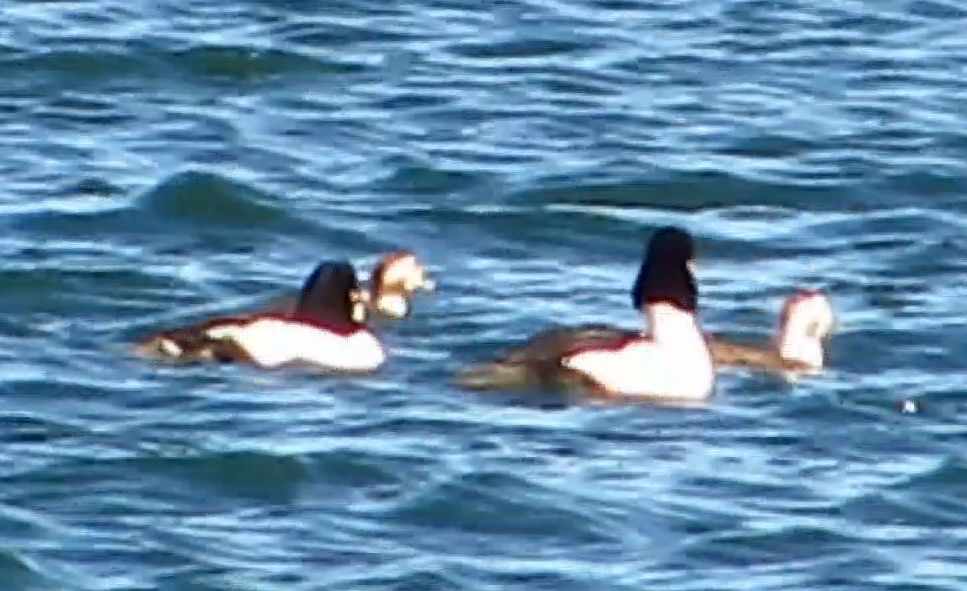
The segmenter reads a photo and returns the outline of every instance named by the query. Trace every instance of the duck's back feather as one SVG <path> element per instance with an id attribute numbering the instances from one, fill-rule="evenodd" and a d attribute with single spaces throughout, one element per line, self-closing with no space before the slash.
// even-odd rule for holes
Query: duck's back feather
<path id="1" fill-rule="evenodd" d="M 756 369 L 767 372 L 775 372 L 798 371 L 808 369 L 805 364 L 783 359 L 776 347 L 770 346 L 763 347 L 732 342 L 713 336 L 709 336 L 708 341 L 713 360 L 717 367 L 736 367 Z"/>
<path id="2" fill-rule="evenodd" d="M 587 324 L 571 327 L 556 327 L 539 332 L 524 343 L 509 348 L 504 355 L 492 362 L 479 363 L 464 369 L 457 374 L 455 381 L 459 386 L 474 390 L 515 389 L 521 388 L 598 395 L 606 394 L 599 384 L 582 373 L 562 366 L 560 360 L 581 350 L 613 346 L 626 342 L 628 338 L 639 337 L 637 332 L 603 324 Z"/>
<path id="3" fill-rule="evenodd" d="M 597 323 L 566 327 L 557 327 L 541 331 L 523 344 L 511 347 L 499 361 L 513 363 L 529 363 L 549 361 L 558 362 L 564 357 L 582 349 L 605 346 L 639 335 L 634 331 L 604 324 Z"/>

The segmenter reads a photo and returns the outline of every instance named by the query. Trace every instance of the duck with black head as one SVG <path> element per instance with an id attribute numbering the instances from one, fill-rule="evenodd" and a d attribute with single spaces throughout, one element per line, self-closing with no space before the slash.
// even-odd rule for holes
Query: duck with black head
<path id="1" fill-rule="evenodd" d="M 327 261 L 318 265 L 304 282 L 299 296 L 291 311 L 262 313 L 214 318 L 194 326 L 164 331 L 150 336 L 133 346 L 133 352 L 140 357 L 181 363 L 208 362 L 243 363 L 263 368 L 275 368 L 294 365 L 308 366 L 327 371 L 360 372 L 375 371 L 385 361 L 386 355 L 380 341 L 366 325 L 368 310 L 354 268 L 348 261 Z"/>
<path id="2" fill-rule="evenodd" d="M 798 290 L 786 298 L 780 312 L 777 330 L 769 342 L 761 344 L 741 343 L 719 334 L 706 333 L 706 339 L 716 368 L 741 368 L 766 373 L 779 374 L 791 380 L 806 374 L 814 374 L 824 369 L 827 355 L 825 342 L 836 325 L 836 318 L 828 296 L 820 290 Z M 508 351 L 501 362 L 511 364 L 543 351 L 552 351 L 576 341 L 601 342 L 633 337 L 637 331 L 617 326 L 601 323 L 591 323 L 570 327 L 560 327 L 549 329 L 525 344 Z M 525 375 L 516 366 L 492 366 L 493 377 L 487 378 L 486 371 L 477 378 L 483 381 L 496 380 L 498 374 L 505 388 L 525 379 Z"/>
<path id="3" fill-rule="evenodd" d="M 666 227 L 655 232 L 648 243 L 631 295 L 632 304 L 644 317 L 648 325 L 645 331 L 579 330 L 557 328 L 539 334 L 495 361 L 471 367 L 457 375 L 456 383 L 472 389 L 485 389 L 522 386 L 549 389 L 577 390 L 604 397 L 638 397 L 669 400 L 702 401 L 712 394 L 715 381 L 715 368 L 697 315 L 698 291 L 692 271 L 695 254 L 694 240 L 688 232 L 676 227 Z"/>

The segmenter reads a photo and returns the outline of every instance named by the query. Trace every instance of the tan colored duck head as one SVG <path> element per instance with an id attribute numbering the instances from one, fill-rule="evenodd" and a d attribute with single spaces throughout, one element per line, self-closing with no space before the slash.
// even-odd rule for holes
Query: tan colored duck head
<path id="1" fill-rule="evenodd" d="M 411 301 L 417 291 L 432 292 L 437 285 L 412 250 L 403 249 L 388 253 L 382 257 L 372 270 L 368 288 L 363 291 L 363 296 L 371 312 L 395 319 L 406 317 L 411 313 Z"/>
<path id="2" fill-rule="evenodd" d="M 769 371 L 788 372 L 813 372 L 821 370 L 825 365 L 825 340 L 832 332 L 836 325 L 836 317 L 829 299 L 823 292 L 816 290 L 800 290 L 786 298 L 780 313 L 776 334 L 768 345 L 760 346 L 739 344 L 714 336 L 709 337 L 712 354 L 717 366 L 745 367 Z"/>

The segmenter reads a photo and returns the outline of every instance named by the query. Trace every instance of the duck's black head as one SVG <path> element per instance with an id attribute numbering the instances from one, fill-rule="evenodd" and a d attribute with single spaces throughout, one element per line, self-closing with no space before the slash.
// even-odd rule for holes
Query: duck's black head
<path id="1" fill-rule="evenodd" d="M 648 304 L 662 302 L 669 303 L 684 311 L 692 313 L 696 312 L 698 292 L 696 283 L 689 264 L 695 259 L 695 246 L 694 241 L 688 232 L 678 227 L 666 227 L 658 230 L 653 234 L 647 246 L 639 272 L 631 292 L 633 308 L 640 311 Z"/>
<path id="2" fill-rule="evenodd" d="M 366 320 L 366 310 L 355 269 L 348 261 L 326 261 L 319 264 L 304 282 L 295 311 L 296 315 L 334 324 L 359 324 Z"/>

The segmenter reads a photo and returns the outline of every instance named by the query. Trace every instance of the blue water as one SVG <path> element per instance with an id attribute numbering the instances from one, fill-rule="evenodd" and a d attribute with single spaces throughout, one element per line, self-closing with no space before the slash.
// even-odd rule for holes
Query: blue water
<path id="1" fill-rule="evenodd" d="M 958 419 L 964 405 L 967 277 L 967 7 L 952 1 L 668 1 L 586 0 L 496 3 L 226 0 L 15 2 L 0 10 L 0 576 L 2 591 L 602 590 L 954 590 L 967 582 L 967 430 Z M 456 389 L 447 382 L 451 373 L 555 322 L 635 322 L 626 298 L 645 234 L 663 223 L 683 224 L 698 237 L 702 320 L 711 332 L 767 338 L 783 297 L 797 287 L 827 289 L 840 317 L 826 374 L 791 385 L 737 370 L 721 374 L 715 400 L 705 409 L 577 405 L 549 409 Z M 392 359 L 378 375 L 353 379 L 215 366 L 165 367 L 129 357 L 124 344 L 147 332 L 291 293 L 320 258 L 348 257 L 365 270 L 387 249 L 414 248 L 440 281 L 438 294 L 417 301 L 415 317 L 384 331 Z M 919 413 L 898 412 L 901 399 L 916 400 Z"/>

